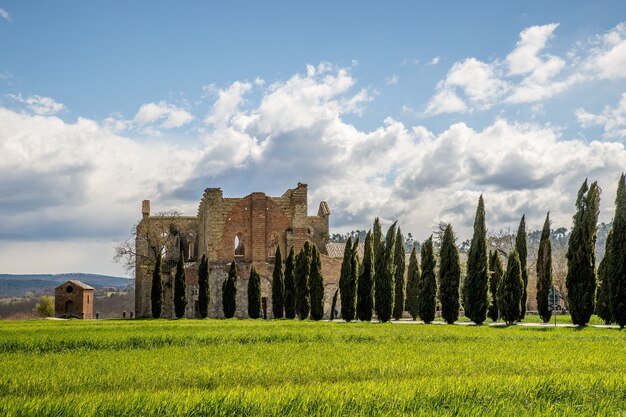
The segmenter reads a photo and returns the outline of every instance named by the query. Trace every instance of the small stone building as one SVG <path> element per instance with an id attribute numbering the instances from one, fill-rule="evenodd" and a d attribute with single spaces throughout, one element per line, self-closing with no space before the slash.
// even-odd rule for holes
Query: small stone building
<path id="1" fill-rule="evenodd" d="M 67 318 L 93 319 L 94 288 L 77 280 L 70 280 L 55 288 L 55 317 Z"/>
<path id="2" fill-rule="evenodd" d="M 236 261 L 239 277 L 237 285 L 237 317 L 247 317 L 247 285 L 251 267 L 255 268 L 261 277 L 262 307 L 266 317 L 272 317 L 271 298 L 272 275 L 276 249 L 280 248 L 283 262 L 292 246 L 297 253 L 308 239 L 319 248 L 324 277 L 326 298 L 325 315 L 329 315 L 331 299 L 337 286 L 343 253 L 338 257 L 328 252 L 330 211 L 327 202 L 321 201 L 316 215 L 308 215 L 308 189 L 306 184 L 298 183 L 296 188 L 288 189 L 281 197 L 271 197 L 261 192 L 256 192 L 244 197 L 224 197 L 220 188 L 206 188 L 200 202 L 197 216 L 173 216 L 169 213 L 150 213 L 150 201 L 145 200 L 142 205 L 143 218 L 137 227 L 135 285 L 135 310 L 138 317 L 151 317 L 151 289 L 155 258 L 160 253 L 163 259 L 162 277 L 164 301 L 161 317 L 173 317 L 173 287 L 176 263 L 182 251 L 186 266 L 187 304 L 186 318 L 198 317 L 198 282 L 197 269 L 199 260 L 206 254 L 210 267 L 210 294 L 209 317 L 223 317 L 221 294 L 222 283 L 226 279 L 231 261 Z"/>

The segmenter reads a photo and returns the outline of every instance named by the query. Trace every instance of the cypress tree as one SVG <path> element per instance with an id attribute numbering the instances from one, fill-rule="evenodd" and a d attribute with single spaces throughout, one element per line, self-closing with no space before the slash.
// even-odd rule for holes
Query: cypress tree
<path id="1" fill-rule="evenodd" d="M 587 324 L 594 309 L 596 284 L 595 273 L 595 246 L 597 217 L 599 212 L 600 190 L 595 181 L 589 187 L 586 179 L 578 192 L 576 204 L 577 211 L 574 217 L 574 226 L 570 235 L 567 254 L 568 268 L 566 279 L 566 285 L 568 293 L 568 304 L 573 324 L 582 326 Z"/>
<path id="2" fill-rule="evenodd" d="M 159 253 L 157 256 L 154 269 L 152 278 L 151 297 L 151 310 L 153 318 L 160 318 L 162 310 L 163 299 L 162 282 L 161 274 L 162 264 L 162 255 Z"/>
<path id="3" fill-rule="evenodd" d="M 498 251 L 496 250 L 490 253 L 490 278 L 489 282 L 490 302 L 488 314 L 491 320 L 495 322 L 499 319 L 499 310 L 497 302 L 497 290 L 504 273 L 503 266 Z"/>
<path id="4" fill-rule="evenodd" d="M 526 312 L 527 296 L 528 270 L 527 272 L 527 237 L 525 223 L 525 213 L 521 218 L 516 237 L 515 247 L 520 259 L 521 271 L 522 271 L 523 289 L 519 321 L 523 320 Z"/>
<path id="5" fill-rule="evenodd" d="M 358 279 L 360 274 L 361 268 L 361 264 L 358 256 L 358 252 L 359 238 L 357 237 L 353 244 L 352 252 L 351 257 L 351 275 L 350 279 L 351 287 L 351 298 L 352 320 L 355 320 L 357 312 L 356 309 L 357 293 Z"/>
<path id="6" fill-rule="evenodd" d="M 523 285 L 521 267 L 521 263 L 517 251 L 513 250 L 508 259 L 507 270 L 499 284 L 497 295 L 499 309 L 503 319 L 508 325 L 513 324 L 519 317 L 521 309 L 521 302 L 523 291 Z"/>
<path id="7" fill-rule="evenodd" d="M 416 248 L 414 245 L 410 255 L 409 264 L 407 272 L 407 295 L 406 304 L 407 310 L 410 314 L 413 320 L 416 320 L 419 315 L 419 289 L 421 278 L 421 274 L 416 252 Z"/>
<path id="8" fill-rule="evenodd" d="M 466 316 L 478 325 L 482 324 L 485 321 L 488 304 L 488 280 L 487 249 L 484 202 L 482 194 L 480 195 L 474 223 L 474 231 L 468 254 L 467 267 L 467 274 L 464 284 L 464 298 L 463 302 Z"/>
<path id="9" fill-rule="evenodd" d="M 395 289 L 395 295 L 393 313 L 393 318 L 398 321 L 402 316 L 405 309 L 404 303 L 405 301 L 405 280 L 404 276 L 405 268 L 405 259 L 404 238 L 402 234 L 399 227 L 396 236 L 394 260 L 396 268 L 394 281 Z"/>
<path id="10" fill-rule="evenodd" d="M 177 263 L 175 278 L 174 295 L 174 304 L 175 314 L 178 319 L 184 317 L 187 304 L 186 291 L 186 276 L 185 271 L 183 253 L 181 249 L 179 259 Z"/>
<path id="11" fill-rule="evenodd" d="M 373 308 L 373 289 L 374 269 L 373 234 L 369 230 L 366 236 L 363 261 L 357 285 L 357 318 L 361 321 L 369 322 L 372 318 Z"/>
<path id="12" fill-rule="evenodd" d="M 222 300 L 223 310 L 225 318 L 233 318 L 236 310 L 236 300 L 237 284 L 238 274 L 236 266 L 235 260 L 233 260 L 230 266 L 230 270 L 226 279 L 222 285 Z"/>
<path id="13" fill-rule="evenodd" d="M 339 284 L 341 304 L 341 318 L 348 322 L 352 321 L 355 317 L 356 289 L 356 282 L 353 268 L 355 264 L 353 257 L 354 249 L 351 236 L 349 237 L 344 249 L 344 255 L 341 268 Z"/>
<path id="14" fill-rule="evenodd" d="M 432 239 L 432 234 L 424 243 L 421 248 L 421 270 L 422 274 L 419 289 L 419 315 L 421 320 L 428 324 L 434 320 L 436 308 L 436 295 L 437 289 L 435 273 L 436 261 Z"/>
<path id="15" fill-rule="evenodd" d="M 610 250 L 611 252 L 613 230 L 611 230 L 607 237 L 604 256 L 599 265 L 598 270 L 598 287 L 596 293 L 596 313 L 607 325 L 612 322 L 610 292 L 610 284 L 608 272 L 609 266 L 611 262 L 611 257 Z"/>
<path id="16" fill-rule="evenodd" d="M 311 311 L 311 318 L 314 320 L 322 320 L 324 312 L 325 293 L 324 278 L 322 274 L 321 265 L 320 254 L 317 246 L 313 244 L 312 247 L 312 253 L 310 271 L 310 289 Z"/>
<path id="17" fill-rule="evenodd" d="M 198 296 L 199 314 L 200 318 L 206 318 L 208 315 L 208 309 L 210 300 L 210 296 L 209 271 L 208 259 L 204 253 L 200 262 L 198 270 L 199 292 Z"/>
<path id="18" fill-rule="evenodd" d="M 396 221 L 389 228 L 387 232 L 384 245 L 380 251 L 380 262 L 376 265 L 375 280 L 375 304 L 378 320 L 381 322 L 386 322 L 390 320 L 393 309 L 394 297 L 394 288 L 395 266 L 394 258 L 395 252 L 395 237 Z"/>
<path id="19" fill-rule="evenodd" d="M 373 230 L 373 243 L 374 265 L 375 272 L 378 268 L 379 262 L 379 257 L 381 260 L 383 256 L 382 251 L 384 249 L 384 245 L 381 227 L 380 222 L 377 216 L 374 221 Z"/>
<path id="20" fill-rule="evenodd" d="M 611 320 L 615 322 L 623 329 L 626 324 L 626 194 L 625 175 L 621 174 L 617 190 L 615 216 L 614 216 L 611 242 L 610 249 L 604 256 L 608 255 L 607 264 L 608 288 Z M 610 244 L 607 239 L 607 246 Z"/>
<path id="21" fill-rule="evenodd" d="M 335 291 L 332 299 L 330 317 L 330 321 L 332 321 L 336 318 L 335 315 L 336 309 L 336 305 L 338 297 L 339 289 L 335 289 L 337 290 Z"/>
<path id="22" fill-rule="evenodd" d="M 448 324 L 452 324 L 458 319 L 460 306 L 459 295 L 460 278 L 461 274 L 458 249 L 455 243 L 456 239 L 451 224 L 448 224 L 444 232 L 440 252 L 439 283 L 439 288 L 442 316 Z"/>
<path id="23" fill-rule="evenodd" d="M 250 271 L 250 274 L 248 282 L 248 316 L 253 319 L 257 319 L 260 317 L 261 305 L 261 288 L 260 277 L 253 265 Z"/>
<path id="24" fill-rule="evenodd" d="M 295 256 L 294 247 L 292 246 L 285 262 L 284 294 L 284 299 L 285 319 L 294 319 L 296 314 L 295 303 L 296 294 L 295 291 Z"/>
<path id="25" fill-rule="evenodd" d="M 304 320 L 308 318 L 310 310 L 310 291 L 309 287 L 311 258 L 311 243 L 307 240 L 296 258 L 295 281 L 295 291 L 296 295 L 295 299 L 296 305 L 296 313 L 301 320 Z"/>
<path id="26" fill-rule="evenodd" d="M 549 322 L 552 314 L 549 303 L 549 295 L 553 286 L 552 279 L 552 265 L 551 254 L 550 227 L 549 212 L 546 217 L 542 231 L 537 258 L 537 263 L 536 267 L 537 273 L 537 306 L 539 314 L 544 323 Z"/>
<path id="27" fill-rule="evenodd" d="M 279 319 L 283 317 L 285 300 L 285 284 L 284 282 L 285 278 L 283 273 L 281 252 L 280 251 L 280 246 L 277 247 L 275 254 L 273 275 L 272 284 L 272 311 L 274 319 Z"/>

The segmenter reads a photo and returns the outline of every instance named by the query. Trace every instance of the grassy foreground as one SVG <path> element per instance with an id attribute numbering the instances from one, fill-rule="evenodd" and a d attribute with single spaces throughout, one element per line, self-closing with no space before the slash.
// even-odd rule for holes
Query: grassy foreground
<path id="1" fill-rule="evenodd" d="M 530 328 L 519 327 L 497 328 L 468 326 L 322 323 L 290 321 L 214 320 L 148 321 L 56 321 L 0 322 L 0 416 L 42 415 L 57 416 L 90 415 L 158 416 L 205 415 L 224 416 L 247 415 L 334 416 L 355 415 L 516 415 L 626 415 L 626 333 L 614 329 Z"/>

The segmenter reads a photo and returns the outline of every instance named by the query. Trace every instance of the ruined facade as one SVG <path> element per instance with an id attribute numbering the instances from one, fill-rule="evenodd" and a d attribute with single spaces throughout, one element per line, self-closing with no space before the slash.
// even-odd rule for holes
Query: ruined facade
<path id="1" fill-rule="evenodd" d="M 77 280 L 70 280 L 55 288 L 55 317 L 64 318 L 70 318 L 93 319 L 94 288 Z"/>
<path id="2" fill-rule="evenodd" d="M 138 317 L 149 317 L 151 313 L 151 288 L 155 257 L 159 252 L 163 254 L 163 272 L 164 304 L 162 317 L 173 317 L 173 280 L 176 262 L 182 250 L 186 263 L 187 293 L 188 302 L 186 316 L 192 318 L 198 315 L 198 288 L 197 263 L 206 253 L 210 268 L 210 294 L 209 317 L 223 317 L 221 295 L 222 284 L 226 277 L 231 262 L 235 260 L 239 276 L 237 291 L 237 317 L 247 317 L 247 284 L 251 267 L 255 267 L 261 277 L 263 311 L 266 317 L 271 317 L 271 290 L 275 251 L 279 246 L 284 261 L 291 247 L 298 253 L 308 239 L 320 249 L 326 285 L 326 315 L 330 308 L 330 302 L 339 277 L 341 260 L 328 256 L 329 219 L 330 212 L 326 201 L 320 203 L 317 215 L 309 216 L 307 210 L 307 184 L 298 183 L 297 187 L 287 190 L 281 197 L 270 197 L 261 192 L 256 192 L 242 198 L 226 198 L 218 187 L 206 189 L 200 202 L 197 216 L 189 217 L 166 215 L 150 215 L 150 201 L 144 201 L 142 208 L 143 218 L 137 227 L 136 290 L 135 310 Z"/>

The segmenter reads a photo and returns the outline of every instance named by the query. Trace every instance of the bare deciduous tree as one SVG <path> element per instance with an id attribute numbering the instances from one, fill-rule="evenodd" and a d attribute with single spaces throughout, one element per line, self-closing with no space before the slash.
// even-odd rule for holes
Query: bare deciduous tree
<path id="1" fill-rule="evenodd" d="M 153 268 L 156 257 L 159 253 L 165 255 L 165 251 L 172 248 L 178 242 L 179 232 L 180 212 L 173 210 L 154 214 L 133 226 L 132 230 L 128 238 L 115 247 L 114 261 L 121 264 L 130 275 L 134 274 L 136 263 L 138 261 L 143 265 Z M 138 245 L 145 245 L 146 251 L 138 250 Z"/>

